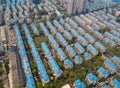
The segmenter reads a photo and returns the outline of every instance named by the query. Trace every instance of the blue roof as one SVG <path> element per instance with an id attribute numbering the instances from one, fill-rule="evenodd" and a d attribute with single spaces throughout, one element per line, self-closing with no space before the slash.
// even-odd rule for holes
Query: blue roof
<path id="1" fill-rule="evenodd" d="M 98 81 L 100 79 L 94 75 L 95 74 L 89 73 L 87 76 L 89 80 L 94 81 Z"/>
<path id="2" fill-rule="evenodd" d="M 65 30 L 64 33 L 65 35 L 71 38 L 72 37 L 73 37 L 71 33 L 69 31 Z"/>
<path id="3" fill-rule="evenodd" d="M 37 34 L 39 34 L 39 30 L 38 29 L 34 23 L 32 23 L 29 25 L 33 28 L 33 32 Z"/>
<path id="4" fill-rule="evenodd" d="M 42 82 L 45 83 L 50 81 L 49 77 L 43 63 L 42 60 L 41 60 L 37 61 L 37 63 L 38 71 L 41 76 Z"/>
<path id="5" fill-rule="evenodd" d="M 76 52 L 73 48 L 72 46 L 68 45 L 67 44 L 66 48 L 70 53 L 75 54 L 76 54 Z"/>
<path id="6" fill-rule="evenodd" d="M 108 59 L 104 61 L 106 62 L 105 63 L 109 65 L 114 71 L 118 71 L 118 67 Z"/>
<path id="7" fill-rule="evenodd" d="M 79 35 L 78 38 L 79 41 L 80 39 L 80 43 L 86 44 L 87 46 L 88 42 L 83 36 Z"/>
<path id="8" fill-rule="evenodd" d="M 88 41 L 92 41 L 95 42 L 95 38 L 88 33 L 86 33 L 85 36 L 86 36 Z"/>
<path id="9" fill-rule="evenodd" d="M 84 57 L 87 57 L 88 59 L 92 59 L 92 54 L 88 53 L 90 52 L 85 52 L 84 55 Z"/>
<path id="10" fill-rule="evenodd" d="M 85 34 L 86 31 L 82 28 L 80 27 L 78 27 L 77 30 L 84 34 Z"/>
<path id="11" fill-rule="evenodd" d="M 18 40 L 18 44 L 20 47 L 19 51 L 20 55 L 20 56 L 22 59 L 23 65 L 22 66 L 24 69 L 24 73 L 31 72 L 31 70 L 30 63 L 29 63 L 27 55 L 25 50 L 24 45 L 20 32 L 17 24 L 16 23 L 13 27 L 16 33 Z M 29 88 L 36 88 L 36 87 L 35 83 L 34 78 L 31 73 L 29 74 L 27 74 L 25 75 L 27 82 Z M 24 59 L 24 60 L 23 61 L 23 59 Z"/>
<path id="12" fill-rule="evenodd" d="M 49 59 L 48 58 L 49 62 L 52 67 L 52 68 L 54 71 L 56 75 L 61 75 L 62 73 L 62 71 L 59 67 L 53 56 L 52 55 Z"/>
<path id="13" fill-rule="evenodd" d="M 110 73 L 110 72 L 102 67 L 101 67 L 98 69 L 99 71 L 100 72 L 104 75 L 109 75 Z"/>
<path id="14" fill-rule="evenodd" d="M 63 48 L 58 48 L 57 51 L 61 56 L 61 57 L 66 58 L 67 57 L 65 53 L 62 49 Z"/>
<path id="15" fill-rule="evenodd" d="M 52 47 L 59 47 L 59 45 L 55 39 L 50 33 L 48 36 L 49 42 L 50 40 L 52 44 L 53 43 L 54 46 Z"/>
<path id="16" fill-rule="evenodd" d="M 42 22 L 39 23 L 39 24 L 45 34 L 49 34 L 49 31 L 48 30 Z"/>
<path id="17" fill-rule="evenodd" d="M 71 29 L 71 33 L 72 33 L 76 35 L 80 35 L 79 34 L 75 29 Z M 74 36 L 74 35 L 73 35 L 73 36 Z"/>
<path id="18" fill-rule="evenodd" d="M 57 31 L 57 30 L 52 24 L 50 21 L 47 21 L 47 24 L 50 29 L 50 30 L 52 33 L 56 33 Z"/>
<path id="19" fill-rule="evenodd" d="M 95 43 L 99 49 L 103 50 L 105 52 L 107 48 L 101 43 L 99 42 L 95 42 Z"/>
<path id="20" fill-rule="evenodd" d="M 107 38 L 104 38 L 105 41 L 115 46 L 118 44 L 114 41 L 106 37 Z"/>
<path id="21" fill-rule="evenodd" d="M 86 88 L 86 85 L 78 79 L 79 80 L 77 80 L 74 82 L 75 86 L 75 88 Z"/>
<path id="22" fill-rule="evenodd" d="M 36 87 L 33 75 L 31 74 L 30 74 L 26 76 L 27 84 L 28 84 L 28 88 L 36 88 Z"/>
<path id="23" fill-rule="evenodd" d="M 73 62 L 68 59 L 67 59 L 63 61 L 65 62 L 64 63 L 67 65 L 73 65 Z"/>
<path id="24" fill-rule="evenodd" d="M 109 86 L 107 85 L 105 85 L 101 88 L 109 88 Z"/>
<path id="25" fill-rule="evenodd" d="M 85 50 L 85 48 L 78 42 L 77 41 L 74 45 L 78 48 L 77 49 L 84 52 Z"/>
<path id="26" fill-rule="evenodd" d="M 87 25 L 88 30 L 93 31 L 95 30 L 89 25 Z"/>
<path id="27" fill-rule="evenodd" d="M 66 26 L 67 30 L 71 30 L 71 26 L 67 23 L 65 23 L 65 28 Z"/>
<path id="28" fill-rule="evenodd" d="M 120 88 L 120 81 L 119 81 L 116 79 L 113 80 L 114 85 L 118 88 Z"/>
<path id="29" fill-rule="evenodd" d="M 56 20 L 53 21 L 54 25 L 59 25 L 58 21 Z"/>
<path id="30" fill-rule="evenodd" d="M 75 56 L 75 60 L 80 61 L 78 62 L 83 62 L 83 58 L 79 56 Z"/>
<path id="31" fill-rule="evenodd" d="M 113 58 L 116 62 L 120 64 L 120 57 L 116 56 L 115 54 L 113 57 Z"/>
<path id="32" fill-rule="evenodd" d="M 91 50 L 90 51 L 95 53 L 98 54 L 100 52 L 91 44 L 90 43 L 87 47 Z"/>
<path id="33" fill-rule="evenodd" d="M 111 33 L 120 37 L 120 32 L 118 32 L 115 30 L 110 31 L 113 32 Z"/>
<path id="34" fill-rule="evenodd" d="M 68 43 L 62 35 L 61 33 L 57 32 L 56 36 L 60 39 L 60 41 L 64 43 L 66 46 Z"/>
<path id="35" fill-rule="evenodd" d="M 69 18 L 70 25 L 71 24 L 72 24 L 77 27 L 78 25 L 76 22 Z"/>
<path id="36" fill-rule="evenodd" d="M 30 47 L 32 49 L 32 51 L 34 58 L 37 64 L 38 72 L 41 74 L 41 79 L 42 79 L 42 82 L 46 83 L 49 82 L 50 80 L 45 68 L 43 62 L 41 61 L 41 58 L 40 55 L 34 43 L 34 41 L 30 33 L 28 28 L 27 28 L 27 26 L 25 25 L 25 28 L 24 29 L 26 36 L 28 36 L 27 38 L 28 38 L 28 43 L 29 43 Z M 29 35 L 29 36 L 28 36 Z"/>
<path id="37" fill-rule="evenodd" d="M 23 67 L 25 72 L 30 72 L 28 71 L 32 72 L 31 71 L 30 65 L 28 60 L 24 60 L 23 63 Z"/>
<path id="38" fill-rule="evenodd" d="M 104 37 L 103 34 L 98 31 L 95 31 L 95 35 L 96 34 L 100 37 Z"/>
<path id="39" fill-rule="evenodd" d="M 49 48 L 45 42 L 43 42 L 42 41 L 41 46 L 46 55 L 51 55 L 51 50 L 50 52 Z"/>

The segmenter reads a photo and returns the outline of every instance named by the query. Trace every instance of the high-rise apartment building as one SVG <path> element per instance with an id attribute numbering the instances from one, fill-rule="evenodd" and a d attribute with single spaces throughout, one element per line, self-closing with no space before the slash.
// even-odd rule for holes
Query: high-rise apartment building
<path id="1" fill-rule="evenodd" d="M 68 1 L 67 14 L 70 15 L 75 15 L 77 12 L 79 14 L 86 11 L 87 5 L 87 0 L 70 0 Z"/>

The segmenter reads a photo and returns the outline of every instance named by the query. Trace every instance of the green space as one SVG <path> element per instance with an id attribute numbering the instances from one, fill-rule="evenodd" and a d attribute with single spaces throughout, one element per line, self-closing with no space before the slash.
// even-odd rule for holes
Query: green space
<path id="1" fill-rule="evenodd" d="M 118 16 L 117 19 L 118 22 L 120 22 L 120 16 Z"/>
<path id="2" fill-rule="evenodd" d="M 69 83 L 71 86 L 75 80 L 79 79 L 83 81 L 84 81 L 87 86 L 87 88 L 89 88 L 89 87 L 86 82 L 85 79 L 86 75 L 91 72 L 96 75 L 97 75 L 96 73 L 98 69 L 99 68 L 103 66 L 103 64 L 104 60 L 102 59 L 101 55 L 99 55 L 93 58 L 93 59 L 89 61 L 85 61 L 80 65 L 74 65 L 73 69 L 69 70 L 65 70 L 65 68 L 63 66 L 63 62 L 60 61 L 58 57 L 55 57 L 55 59 L 60 67 L 62 69 L 63 73 L 62 77 L 61 77 L 57 79 L 56 80 L 52 73 L 51 69 L 49 67 L 48 63 L 44 62 L 45 67 L 51 80 L 51 82 L 47 84 L 44 85 L 44 88 L 57 88 L 61 87 L 66 84 Z M 36 83 L 38 88 L 42 88 L 42 83 L 38 74 L 37 68 L 35 63 L 34 63 L 32 55 L 31 50 L 26 40 L 27 40 L 26 38 L 23 30 L 21 30 L 22 35 L 24 40 L 26 51 L 27 49 L 27 53 L 29 57 L 30 63 L 32 70 L 33 75 L 34 75 L 36 79 L 37 77 L 37 81 Z M 47 38 L 44 35 L 41 29 L 39 27 L 40 31 L 40 35 L 38 36 L 34 35 L 32 30 L 30 30 L 31 34 L 33 38 L 37 48 L 42 58 L 43 61 L 45 58 L 46 62 L 47 60 L 43 52 L 42 53 L 41 44 L 42 42 L 46 42 L 50 49 L 52 49 L 50 43 L 49 43 Z M 103 41 L 99 41 L 107 47 L 107 51 L 106 53 L 112 56 L 115 55 L 120 56 L 120 49 L 119 49 L 116 47 L 110 47 L 102 42 Z M 73 41 L 69 41 L 69 44 L 72 44 L 76 42 L 76 41 L 74 38 Z M 103 33 L 104 33 L 108 31 L 108 29 L 104 29 L 100 32 Z M 73 58 L 72 58 L 68 56 L 67 56 L 72 62 L 73 60 Z M 30 29 L 32 28 L 28 27 Z M 58 39 L 57 42 L 59 42 Z M 120 78 L 119 75 L 118 78 Z M 96 36 L 95 38 L 97 39 Z M 63 49 L 65 52 L 64 48 Z"/>
<path id="3" fill-rule="evenodd" d="M 0 51 L 0 56 L 3 56 L 5 53 L 6 52 Z"/>
<path id="4" fill-rule="evenodd" d="M 3 85 L 3 83 L 0 79 L 0 88 L 4 88 Z"/>
<path id="5" fill-rule="evenodd" d="M 46 84 L 45 83 L 44 88 L 57 88 L 61 87 L 66 84 L 69 83 L 69 84 L 73 84 L 73 82 L 79 78 L 80 79 L 83 81 L 85 80 L 86 75 L 90 72 L 94 73 L 95 75 L 97 70 L 97 69 L 102 66 L 104 61 L 101 57 L 102 56 L 98 56 L 94 57 L 91 61 L 87 61 L 80 65 L 76 66 L 74 64 L 74 68 L 70 70 L 65 70 L 63 66 L 63 63 L 58 59 L 60 58 L 55 57 L 56 60 L 58 64 L 63 71 L 63 76 L 57 79 L 53 78 L 55 77 L 53 76 L 48 64 L 46 63 L 44 63 L 46 69 L 48 73 L 51 80 L 52 81 L 48 84 Z M 50 49 L 51 49 L 51 45 L 48 43 L 48 39 L 43 35 L 41 29 L 40 30 L 41 34 L 40 36 L 36 36 L 32 33 L 31 29 L 30 31 L 37 47 L 39 52 L 40 52 L 40 54 L 42 57 L 42 59 L 46 59 L 47 60 L 43 52 L 42 51 L 40 44 L 43 42 L 46 42 Z M 38 88 L 42 88 L 41 84 L 42 86 L 42 84 L 38 76 L 36 76 L 38 79 L 37 84 Z M 32 65 L 31 66 L 33 74 L 36 74 L 36 70 L 34 73 L 33 69 L 34 70 L 36 69 L 35 65 L 36 64 Z M 69 59 L 73 61 L 73 58 L 71 58 L 68 56 L 67 56 Z M 70 44 L 72 44 L 71 41 Z M 29 52 L 31 52 L 30 50 Z M 74 41 L 75 43 L 75 40 Z M 87 83 L 86 84 L 87 86 Z"/>
<path id="6" fill-rule="evenodd" d="M 4 59 L 5 68 L 8 75 L 9 72 L 9 60 L 7 59 L 5 61 Z"/>
<path id="7" fill-rule="evenodd" d="M 0 67 L 0 77 L 2 75 L 4 71 L 3 68 Z"/>

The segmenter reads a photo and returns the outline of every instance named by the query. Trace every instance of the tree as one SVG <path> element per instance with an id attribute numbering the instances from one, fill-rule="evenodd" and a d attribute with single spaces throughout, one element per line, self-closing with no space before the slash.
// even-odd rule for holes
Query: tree
<path id="1" fill-rule="evenodd" d="M 69 74 L 69 72 L 65 70 L 64 73 L 64 77 L 67 78 L 68 78 Z"/>
<path id="2" fill-rule="evenodd" d="M 37 83 L 37 88 L 43 88 L 42 85 L 42 83 L 38 82 Z"/>
<path id="3" fill-rule="evenodd" d="M 4 71 L 1 67 L 0 72 L 0 77 L 3 73 Z"/>
<path id="4" fill-rule="evenodd" d="M 0 88 L 3 88 L 3 83 L 0 79 Z"/>
<path id="5" fill-rule="evenodd" d="M 5 68 L 7 73 L 9 73 L 9 60 L 7 58 L 5 61 Z"/>
<path id="6" fill-rule="evenodd" d="M 2 56 L 6 53 L 5 52 L 0 51 L 0 56 Z"/>
<path id="7" fill-rule="evenodd" d="M 70 71 L 69 76 L 71 79 L 74 75 L 74 72 L 72 71 Z"/>

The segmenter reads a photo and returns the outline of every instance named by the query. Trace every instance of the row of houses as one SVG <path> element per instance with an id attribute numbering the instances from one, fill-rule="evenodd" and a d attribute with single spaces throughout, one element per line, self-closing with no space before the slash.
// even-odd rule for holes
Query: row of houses
<path id="1" fill-rule="evenodd" d="M 50 33 L 48 36 L 48 38 L 52 48 L 56 50 L 57 50 L 57 54 L 60 60 L 63 61 L 64 61 L 64 65 L 66 69 L 70 69 L 73 68 L 73 62 L 72 62 L 68 59 L 67 59 L 66 55 L 62 49 L 60 48 L 58 47 L 60 47 L 56 40 L 55 39 Z M 65 50 L 68 54 L 70 57 L 74 57 L 74 62 L 76 65 L 82 63 L 81 59 L 83 58 L 79 57 L 79 58 L 80 59 L 76 58 L 76 52 L 72 46 L 67 44 L 66 48 L 65 49 Z M 84 56 L 87 58 L 88 58 L 88 60 L 92 59 L 93 56 L 89 53 L 87 51 Z M 61 33 L 57 32 L 56 34 L 56 38 L 59 40 L 63 38 L 64 38 Z M 59 42 L 61 42 L 65 41 L 63 40 L 61 41 Z M 64 45 L 61 46 L 66 47 Z M 47 27 L 46 29 L 48 30 Z M 81 47 L 83 48 L 82 45 Z"/>
<path id="2" fill-rule="evenodd" d="M 17 1 L 13 0 L 14 1 L 8 1 L 7 3 L 6 12 L 5 10 L 5 15 L 6 17 L 5 18 L 6 20 L 9 19 L 8 22 L 9 23 L 13 23 L 17 22 L 22 23 L 25 21 L 28 23 L 32 22 L 31 21 L 31 18 L 30 20 L 29 15 L 30 9 L 33 9 L 34 5 L 32 3 L 30 4 L 29 0 L 23 1 L 22 2 L 18 0 Z"/>
<path id="3" fill-rule="evenodd" d="M 42 42 L 41 45 L 42 49 L 47 57 L 48 61 L 48 63 L 52 71 L 54 76 L 56 77 L 54 78 L 57 78 L 61 76 L 63 72 L 62 71 L 60 68 L 52 55 L 51 51 L 50 50 L 45 42 Z"/>
<path id="4" fill-rule="evenodd" d="M 94 17 L 95 19 L 97 13 L 101 18 L 105 19 L 102 21 L 100 21 L 96 23 L 94 22 L 91 23 L 95 23 L 91 25 L 87 23 L 86 24 L 88 25 L 84 26 L 83 26 L 88 32 L 92 33 L 101 40 L 112 47 L 114 47 L 118 45 L 119 45 L 119 40 L 118 36 L 119 38 L 119 33 L 116 32 L 116 30 L 119 30 L 119 23 L 115 21 L 116 19 L 117 18 L 108 13 L 109 14 L 105 15 L 104 11 L 97 11 L 99 12 L 90 13 L 91 14 L 95 14 L 91 17 L 90 15 L 89 18 L 88 15 L 89 15 L 88 13 L 87 16 L 86 15 L 86 14 L 81 16 L 82 17 L 75 16 L 75 21 L 79 23 L 78 19 L 83 19 L 81 20 L 85 21 L 85 19 L 93 20 L 91 19 L 90 18 L 90 17 L 93 18 Z M 109 34 L 109 37 L 108 35 L 106 39 L 106 35 L 105 37 L 106 34 L 107 33 L 103 34 L 99 31 L 106 29 L 104 28 L 110 29 L 110 31 L 112 35 L 111 37 Z M 82 26 L 82 24 L 78 24 L 81 26 Z M 104 14 L 104 18 L 103 16 Z M 87 17 L 86 19 L 85 17 Z"/>
<path id="5" fill-rule="evenodd" d="M 117 5 L 116 3 L 109 0 L 107 1 L 99 0 L 101 1 L 94 1 L 94 3 L 90 3 L 88 6 L 88 10 L 91 11 L 100 10 L 98 9 L 108 8 L 109 6 L 109 8 L 114 6 Z"/>
<path id="6" fill-rule="evenodd" d="M 91 44 L 95 43 L 96 39 L 88 33 L 86 33 L 86 31 L 83 28 L 79 27 L 75 29 L 72 29 L 71 25 L 67 23 L 64 23 L 68 25 L 66 28 L 68 28 L 71 34 L 72 34 L 74 37 L 77 37 L 73 35 L 71 32 L 71 30 L 75 31 L 74 30 L 77 30 L 78 33 L 76 33 L 76 35 L 79 35 L 77 39 L 79 41 L 79 43 L 82 43 L 83 46 L 87 46 L 88 45 L 88 41 Z M 101 52 L 105 52 L 106 51 L 106 48 L 105 47 L 103 47 L 103 45 L 101 43 L 99 47 L 97 46 L 97 48 L 99 48 Z M 103 38 L 102 34 L 101 33 L 99 34 L 99 32 L 98 31 L 96 31 L 96 34 L 99 34 L 101 38 Z M 92 27 L 90 25 L 89 28 L 92 30 Z M 66 18 L 68 21 L 70 18 Z M 94 29 L 93 29 L 93 32 L 94 32 Z M 80 36 L 80 35 L 83 35 L 83 36 Z M 72 20 L 74 22 L 74 21 Z M 79 34 L 81 34 L 79 35 Z M 84 40 L 82 41 L 82 40 Z M 67 22 L 67 21 L 66 21 Z M 84 36 L 84 37 L 83 37 Z M 86 39 L 87 39 L 87 40 Z M 96 45 L 96 44 L 95 44 Z"/>
<path id="7" fill-rule="evenodd" d="M 20 30 L 17 24 L 16 23 L 13 27 L 16 33 L 16 34 L 18 45 L 20 57 L 21 57 L 22 65 L 24 72 L 26 80 L 26 84 L 28 85 L 25 85 L 29 87 L 27 88 L 36 88 L 35 81 L 35 80 L 32 74 L 29 60 L 25 49 L 24 43 L 22 39 L 22 37 L 20 33 Z"/>
<path id="8" fill-rule="evenodd" d="M 118 66 L 115 65 L 111 60 L 107 59 L 104 61 L 104 67 L 100 67 L 97 71 L 98 77 L 95 75 L 91 73 L 90 73 L 87 75 L 85 80 L 86 80 L 89 85 L 97 86 L 95 85 L 99 84 L 99 79 L 103 79 L 101 78 L 105 79 L 109 77 L 111 76 L 109 75 L 111 75 L 118 72 L 119 70 Z M 120 82 L 118 80 L 114 79 L 112 79 L 110 83 L 110 86 L 115 88 L 119 88 Z M 116 56 L 111 57 L 113 58 L 117 58 L 117 62 L 118 60 L 119 62 L 120 58 Z M 119 83 L 118 84 L 113 81 L 117 80 L 115 81 Z M 102 86 L 102 88 L 105 88 L 103 87 L 108 85 L 106 85 Z M 115 60 L 113 59 L 112 59 L 113 61 Z M 101 86 L 100 84 L 99 86 Z"/>
<path id="9" fill-rule="evenodd" d="M 33 59 L 37 66 L 38 72 L 39 75 L 43 84 L 50 82 L 50 79 L 48 75 L 42 60 L 41 61 L 41 57 L 38 51 L 33 39 L 30 33 L 29 29 L 28 29 L 26 24 L 22 24 L 22 27 L 25 32 L 26 37 L 28 41 L 28 43 L 31 49 L 32 54 L 34 58 L 35 59 Z"/>
<path id="10" fill-rule="evenodd" d="M 84 37 L 80 35 L 78 37 L 77 39 L 80 44 L 82 44 L 82 46 L 87 46 L 89 42 L 92 44 L 92 43 L 95 43 L 95 38 L 88 33 L 86 33 L 84 34 L 85 37 Z M 56 33 L 56 37 L 60 42 L 62 46 L 65 47 L 66 45 L 68 45 L 68 42 L 65 40 L 66 37 L 64 38 L 62 35 L 62 34 L 61 34 L 62 32 L 60 33 L 58 32 Z M 99 42 L 98 44 L 95 44 L 98 49 L 100 49 L 101 52 L 105 52 L 106 51 L 106 48 L 104 47 L 104 45 Z M 58 21 L 55 20 L 53 21 L 53 24 L 55 24 L 56 26 L 59 25 Z M 85 30 L 83 28 L 79 27 L 79 32 L 83 31 L 82 32 L 85 32 Z M 53 26 L 54 27 L 51 22 L 49 22 L 49 26 Z M 70 29 L 72 31 L 75 30 L 76 31 L 75 29 Z M 71 32 L 67 31 L 73 35 Z M 71 54 L 71 56 L 76 56 Z M 66 35 L 63 33 L 64 36 Z M 51 41 L 52 43 L 53 41 Z M 54 40 L 53 38 L 52 39 Z M 85 39 L 88 39 L 88 40 Z M 71 27 L 71 26 L 69 25 Z M 88 41 L 88 40 L 90 40 Z M 48 24 L 48 23 L 47 24 Z M 46 28 L 47 29 L 47 28 Z M 56 29 L 57 30 L 57 29 Z M 79 34 L 79 33 L 78 33 Z M 74 36 L 75 37 L 75 36 Z M 91 52 L 91 51 L 90 51 Z"/>
<path id="11" fill-rule="evenodd" d="M 31 23 L 30 25 L 32 29 L 34 34 L 39 35 L 40 35 L 39 29 L 38 29 L 34 23 Z"/>
<path id="12" fill-rule="evenodd" d="M 91 85 L 95 87 L 106 88 L 119 88 L 120 86 L 120 81 L 116 79 L 113 78 L 113 80 L 112 78 L 108 84 L 107 80 L 105 83 L 107 82 L 107 84 L 104 84 L 101 85 L 99 81 L 101 79 L 110 79 L 108 78 L 112 76 L 109 75 L 112 75 L 117 72 L 119 72 L 118 68 L 118 64 L 120 60 L 120 57 L 116 56 L 114 56 L 110 58 L 111 60 L 108 59 L 104 61 L 104 67 L 100 67 L 97 71 L 96 73 L 97 75 L 92 74 L 94 73 L 88 73 L 86 76 L 85 80 L 90 87 Z M 73 88 L 77 88 L 81 87 L 86 88 L 86 85 L 78 79 L 78 80 L 75 81 L 73 85 Z M 77 61 L 78 57 L 80 62 L 81 61 L 82 64 L 83 59 L 78 56 L 75 57 Z M 68 85 L 66 85 L 70 87 L 68 88 L 72 88 Z M 64 88 L 64 87 L 65 86 L 61 87 Z"/>

